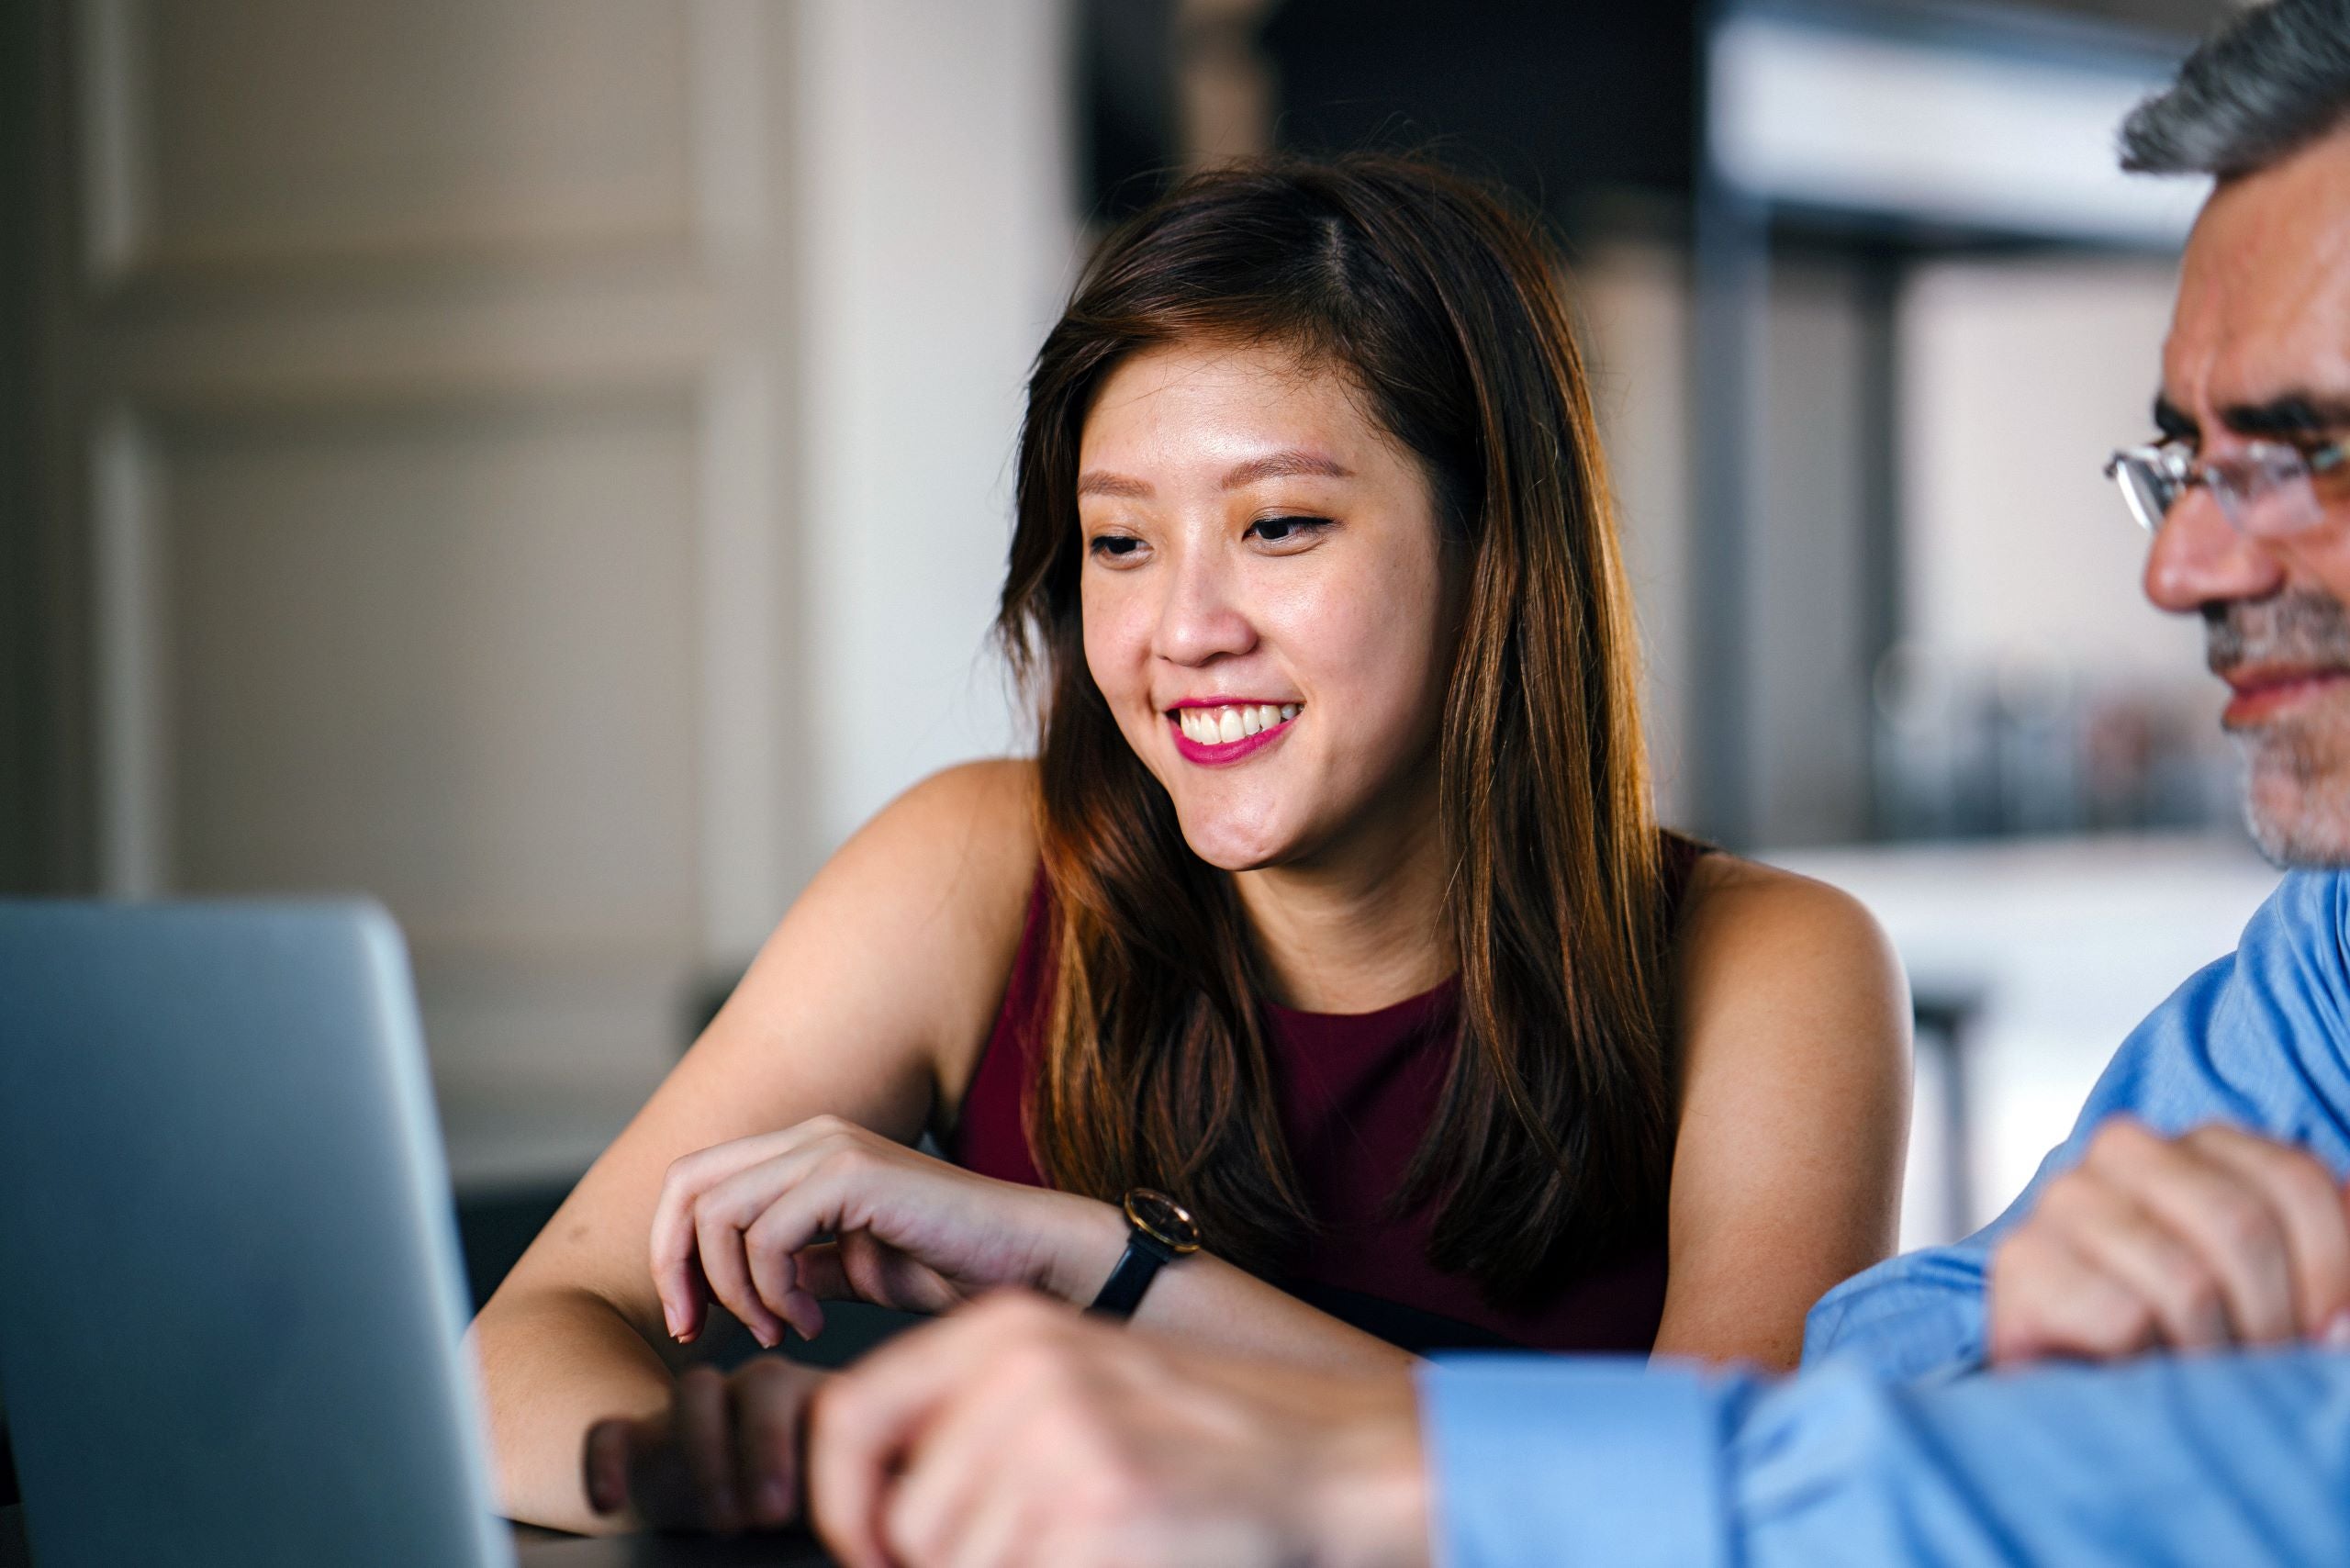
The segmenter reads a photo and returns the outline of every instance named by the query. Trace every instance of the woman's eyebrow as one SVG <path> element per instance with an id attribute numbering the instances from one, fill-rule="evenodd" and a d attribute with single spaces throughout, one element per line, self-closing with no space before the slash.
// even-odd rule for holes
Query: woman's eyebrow
<path id="1" fill-rule="evenodd" d="M 1341 478 L 1353 477 L 1352 471 L 1326 455 L 1301 449 L 1276 453 L 1235 465 L 1223 478 L 1221 487 L 1227 491 L 1269 478 L 1310 476 Z"/>
<path id="2" fill-rule="evenodd" d="M 1269 478 L 1305 476 L 1350 478 L 1354 472 L 1328 456 L 1302 449 L 1277 453 L 1247 461 L 1229 470 L 1223 477 L 1220 487 L 1228 491 Z M 1098 468 L 1080 474 L 1075 494 L 1147 499 L 1156 493 L 1147 481 Z"/>
<path id="3" fill-rule="evenodd" d="M 1152 487 L 1143 480 L 1102 470 L 1089 470 L 1079 476 L 1076 488 L 1077 496 L 1095 495 L 1131 498 L 1147 498 L 1154 494 Z"/>

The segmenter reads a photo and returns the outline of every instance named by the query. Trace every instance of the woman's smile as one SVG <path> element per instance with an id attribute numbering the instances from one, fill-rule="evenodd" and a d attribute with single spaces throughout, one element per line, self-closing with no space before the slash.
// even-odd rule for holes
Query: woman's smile
<path id="1" fill-rule="evenodd" d="M 1263 702 L 1212 698 L 1181 701 L 1167 711 L 1178 751 L 1186 760 L 1203 766 L 1222 766 L 1256 754 L 1283 736 L 1303 710 L 1303 704 Z"/>

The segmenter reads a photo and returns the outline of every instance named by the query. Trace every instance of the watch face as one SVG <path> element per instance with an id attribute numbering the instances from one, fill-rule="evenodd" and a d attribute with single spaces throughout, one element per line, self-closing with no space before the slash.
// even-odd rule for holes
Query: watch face
<path id="1" fill-rule="evenodd" d="M 1123 1205 L 1130 1222 L 1178 1253 L 1196 1251 L 1203 1245 L 1199 1228 L 1189 1213 L 1166 1195 L 1151 1190 L 1136 1188 L 1127 1193 Z"/>

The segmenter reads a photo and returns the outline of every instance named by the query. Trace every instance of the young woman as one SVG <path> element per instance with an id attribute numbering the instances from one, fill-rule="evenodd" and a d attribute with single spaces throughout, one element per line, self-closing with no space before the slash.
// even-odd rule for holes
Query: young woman
<path id="1" fill-rule="evenodd" d="M 782 923 L 724 1012 L 577 1188 L 476 1327 L 508 1507 L 517 1518 L 591 1529 L 601 1507 L 720 1528 L 780 1520 L 792 1507 L 792 1432 L 813 1376 L 776 1358 L 673 1381 L 656 1344 L 697 1337 L 714 1297 L 768 1345 L 822 1328 L 821 1298 L 850 1296 L 931 1311 L 1003 1284 L 1092 1303 L 1129 1246 L 1123 1195 L 1149 1188 L 1189 1208 L 1205 1249 L 1159 1269 L 1133 1310 L 1137 1324 L 1234 1350 L 1343 1365 L 1462 1343 L 1643 1350 L 1791 1365 L 1811 1301 L 1891 1248 L 1907 1114 L 1908 1001 L 1898 969 L 1865 913 L 1836 891 L 1662 834 L 1653 821 L 1635 707 L 1634 641 L 1601 455 L 1553 252 L 1493 196 L 1420 163 L 1359 158 L 1249 164 L 1192 178 L 1105 241 L 1036 362 L 1000 629 L 1042 708 L 1036 760 L 968 765 L 918 785 L 840 850 Z M 912 1150 L 928 1129 L 953 1161 Z"/>

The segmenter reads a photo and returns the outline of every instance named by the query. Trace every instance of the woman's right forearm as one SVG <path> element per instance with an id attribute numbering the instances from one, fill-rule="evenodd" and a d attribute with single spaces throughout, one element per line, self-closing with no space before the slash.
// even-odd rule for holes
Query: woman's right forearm
<path id="1" fill-rule="evenodd" d="M 587 1291 L 542 1288 L 515 1294 L 500 1292 L 480 1313 L 468 1335 L 480 1368 L 501 1510 L 511 1519 L 592 1534 L 620 1529 L 626 1521 L 593 1512 L 584 1488 L 583 1454 L 587 1432 L 595 1422 L 610 1417 L 643 1417 L 669 1406 L 674 1379 L 659 1355 L 610 1303 Z"/>

